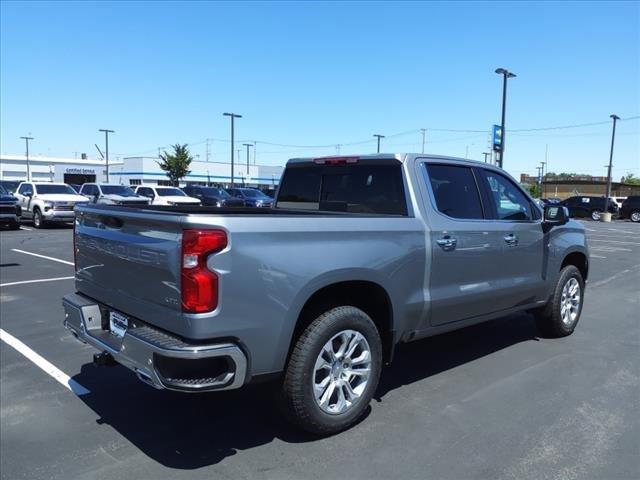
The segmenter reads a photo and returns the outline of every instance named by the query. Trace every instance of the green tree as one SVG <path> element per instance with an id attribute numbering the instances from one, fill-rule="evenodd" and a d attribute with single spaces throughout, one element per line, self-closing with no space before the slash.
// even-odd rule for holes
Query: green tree
<path id="1" fill-rule="evenodd" d="M 530 194 L 535 198 L 539 198 L 541 195 L 541 191 L 540 187 L 537 183 L 535 184 L 531 184 L 527 187 Z"/>
<path id="2" fill-rule="evenodd" d="M 633 173 L 629 173 L 624 177 L 622 177 L 621 182 L 624 183 L 634 185 L 640 185 L 640 178 L 635 176 Z"/>
<path id="3" fill-rule="evenodd" d="M 189 167 L 193 159 L 189 152 L 187 143 L 185 145 L 177 144 L 172 145 L 173 152 L 168 154 L 165 150 L 160 156 L 161 161 L 157 162 L 161 169 L 166 172 L 166 174 L 169 178 L 174 186 L 178 186 L 180 180 L 190 173 Z"/>

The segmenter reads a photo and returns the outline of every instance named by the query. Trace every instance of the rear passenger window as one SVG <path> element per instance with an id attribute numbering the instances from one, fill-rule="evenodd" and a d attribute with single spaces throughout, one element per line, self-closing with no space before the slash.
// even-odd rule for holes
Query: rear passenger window
<path id="1" fill-rule="evenodd" d="M 450 217 L 461 219 L 483 219 L 482 206 L 477 186 L 471 169 L 467 167 L 427 164 L 429 179 L 438 211 Z"/>

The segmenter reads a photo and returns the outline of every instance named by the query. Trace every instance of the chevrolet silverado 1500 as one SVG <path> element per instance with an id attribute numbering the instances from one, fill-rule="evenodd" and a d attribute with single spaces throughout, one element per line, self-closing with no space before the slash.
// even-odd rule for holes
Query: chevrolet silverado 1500
<path id="1" fill-rule="evenodd" d="M 319 434 L 330 434 L 349 427 L 362 416 L 377 387 L 383 363 L 392 361 L 394 346 L 521 311 L 531 311 L 544 335 L 560 337 L 573 333 L 581 313 L 589 264 L 583 225 L 568 218 L 566 207 L 548 204 L 543 211 L 505 171 L 483 163 L 419 154 L 373 155 L 295 159 L 288 162 L 272 209 L 253 209 L 186 206 L 129 207 L 94 205 L 78 205 L 74 239 L 76 291 L 64 297 L 65 326 L 77 337 L 133 371 L 143 381 L 156 388 L 189 392 L 234 389 L 262 378 L 277 378 L 283 411 L 296 425 Z"/>

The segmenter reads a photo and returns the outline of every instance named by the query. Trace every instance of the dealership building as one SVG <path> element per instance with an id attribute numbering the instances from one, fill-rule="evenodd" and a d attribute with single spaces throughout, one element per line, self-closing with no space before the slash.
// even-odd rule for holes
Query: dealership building
<path id="1" fill-rule="evenodd" d="M 79 158 L 68 158 L 37 156 L 29 156 L 29 168 L 30 180 L 44 182 L 62 182 L 70 184 L 80 184 L 88 182 L 107 182 L 106 163 L 101 159 L 90 159 L 83 153 Z M 165 172 L 160 169 L 157 157 L 129 157 L 109 161 L 109 183 L 114 183 L 134 186 L 139 185 L 171 185 Z M 241 162 L 234 164 L 234 182 L 236 186 L 256 187 L 265 190 L 274 190 L 278 184 L 283 170 L 282 166 L 248 165 Z M 190 173 L 180 182 L 182 186 L 191 184 L 231 186 L 231 163 L 195 161 L 190 164 Z M 27 158 L 22 155 L 9 155 L 1 154 L 0 159 L 0 180 L 27 181 Z"/>

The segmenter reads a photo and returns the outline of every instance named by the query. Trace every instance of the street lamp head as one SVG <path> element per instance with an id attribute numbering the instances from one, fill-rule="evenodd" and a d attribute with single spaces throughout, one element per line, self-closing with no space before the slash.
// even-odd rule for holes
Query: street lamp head
<path id="1" fill-rule="evenodd" d="M 495 70 L 495 74 L 496 73 L 500 75 L 504 75 L 508 78 L 513 78 L 517 75 L 503 68 L 499 68 Z"/>
<path id="2" fill-rule="evenodd" d="M 611 114 L 610 117 L 611 118 L 615 120 L 620 120 L 620 117 L 614 114 Z"/>
<path id="3" fill-rule="evenodd" d="M 241 117 L 243 116 L 238 114 L 225 112 L 224 114 L 223 112 L 223 116 L 228 116 L 236 118 L 243 118 Z"/>

